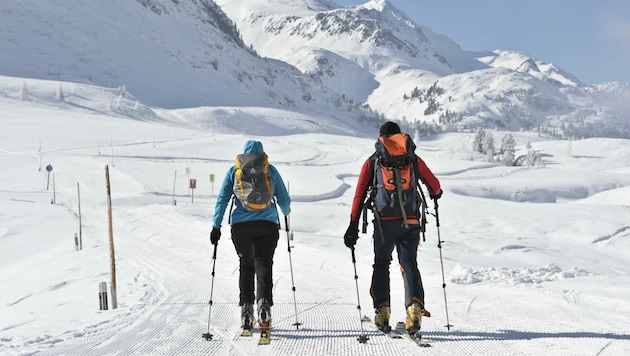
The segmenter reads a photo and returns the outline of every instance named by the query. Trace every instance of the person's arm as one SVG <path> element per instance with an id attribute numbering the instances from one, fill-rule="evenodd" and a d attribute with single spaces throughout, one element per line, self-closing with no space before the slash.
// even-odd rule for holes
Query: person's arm
<path id="1" fill-rule="evenodd" d="M 423 160 L 420 157 L 416 156 L 417 160 L 418 169 L 420 174 L 420 178 L 425 185 L 431 190 L 431 197 L 436 197 L 441 196 L 442 192 L 441 186 L 439 181 Z"/>
<path id="2" fill-rule="evenodd" d="M 365 200 L 368 188 L 371 183 L 372 175 L 370 164 L 370 159 L 367 159 L 363 164 L 360 172 L 358 180 L 353 199 L 350 217 L 350 221 L 359 221 L 360 216 L 363 203 Z"/>
<path id="3" fill-rule="evenodd" d="M 274 194 L 277 199 L 277 203 L 281 210 L 282 214 L 286 216 L 290 214 L 291 210 L 290 206 L 291 200 L 288 192 L 281 176 L 275 167 L 270 165 L 269 167 L 270 173 L 270 177 L 274 185 Z"/>
<path id="4" fill-rule="evenodd" d="M 213 219 L 213 227 L 220 228 L 226 210 L 230 200 L 233 194 L 234 176 L 235 167 L 231 167 L 227 172 L 223 180 L 216 202 Z"/>

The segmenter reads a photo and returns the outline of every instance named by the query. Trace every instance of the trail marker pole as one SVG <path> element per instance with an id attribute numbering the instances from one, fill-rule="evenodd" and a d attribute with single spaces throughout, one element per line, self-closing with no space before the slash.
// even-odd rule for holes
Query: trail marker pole
<path id="1" fill-rule="evenodd" d="M 177 175 L 177 170 L 175 170 L 174 179 L 173 189 L 172 200 L 172 205 L 176 205 L 175 196 L 176 179 Z"/>
<path id="2" fill-rule="evenodd" d="M 108 310 L 107 288 L 106 282 L 100 282 L 99 287 L 99 306 L 100 310 Z"/>
<path id="3" fill-rule="evenodd" d="M 106 177 L 107 199 L 108 210 L 109 224 L 110 250 L 110 256 L 111 278 L 111 283 L 110 287 L 111 289 L 112 309 L 116 309 L 117 307 L 116 275 L 115 258 L 115 254 L 113 233 L 112 216 L 111 193 L 110 181 L 109 172 L 109 166 L 105 165 Z"/>
<path id="4" fill-rule="evenodd" d="M 49 190 L 50 180 L 50 172 L 52 172 L 53 168 L 49 163 L 46 167 L 47 175 L 47 191 Z"/>
<path id="5" fill-rule="evenodd" d="M 80 194 L 80 189 L 79 184 L 77 181 L 78 201 L 78 209 L 79 229 L 79 250 L 82 250 L 82 234 L 81 207 L 81 202 L 80 204 L 81 199 Z"/>

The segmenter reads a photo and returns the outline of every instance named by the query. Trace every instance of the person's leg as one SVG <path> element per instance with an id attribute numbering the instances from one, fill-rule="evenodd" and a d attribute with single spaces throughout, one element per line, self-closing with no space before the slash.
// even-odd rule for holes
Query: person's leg
<path id="1" fill-rule="evenodd" d="M 252 237 L 246 223 L 233 224 L 231 230 L 233 244 L 239 257 L 239 305 L 242 306 L 247 303 L 252 304 L 254 303 L 254 286 L 255 258 L 254 247 L 252 243 Z"/>
<path id="2" fill-rule="evenodd" d="M 253 242 L 255 253 L 255 270 L 257 281 L 257 286 L 256 293 L 258 302 L 262 299 L 271 306 L 273 305 L 273 297 L 272 293 L 273 285 L 273 259 L 279 238 L 279 234 L 278 225 L 272 222 L 264 221 L 259 221 L 256 226 L 257 232 L 253 238 Z"/>
<path id="3" fill-rule="evenodd" d="M 398 223 L 395 221 L 375 221 L 374 224 L 380 224 L 382 229 L 375 225 L 373 243 L 374 258 L 373 271 L 370 292 L 373 300 L 373 304 L 375 309 L 381 306 L 389 306 L 390 302 L 390 276 L 389 269 L 392 258 L 392 254 L 396 238 L 396 227 Z M 381 229 L 384 236 L 381 236 Z"/>
<path id="4" fill-rule="evenodd" d="M 424 292 L 421 277 L 417 265 L 417 250 L 419 242 L 419 228 L 413 228 L 408 230 L 397 239 L 396 246 L 403 275 L 405 290 L 405 305 L 407 313 L 405 325 L 409 333 L 415 333 L 420 329 L 424 308 Z"/>
<path id="5" fill-rule="evenodd" d="M 417 251 L 419 243 L 419 228 L 411 228 L 402 235 L 399 236 L 396 242 L 396 247 L 399 261 L 402 271 L 405 293 L 405 307 L 411 305 L 414 298 L 424 306 L 424 291 L 420 273 L 417 264 Z"/>

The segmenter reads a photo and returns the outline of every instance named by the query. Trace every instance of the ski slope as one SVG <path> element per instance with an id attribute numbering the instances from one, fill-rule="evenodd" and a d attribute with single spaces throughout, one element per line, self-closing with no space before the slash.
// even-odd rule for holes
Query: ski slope
<path id="1" fill-rule="evenodd" d="M 489 163 L 472 153 L 473 134 L 445 134 L 420 140 L 418 151 L 442 182 L 445 192 L 438 209 L 446 285 L 443 289 L 435 218 L 431 217 L 418 260 L 432 317 L 423 319 L 423 336 L 433 346 L 422 349 L 406 339 L 391 339 L 360 320 L 361 315 L 373 316 L 369 290 L 372 258 L 370 233 L 360 235 L 357 247 L 357 285 L 350 252 L 342 243 L 359 168 L 372 151 L 374 139 L 332 134 L 305 120 L 289 134 L 278 135 L 262 120 L 256 121 L 256 108 L 247 108 L 252 121 L 239 132 L 230 127 L 195 125 L 199 114 L 190 110 L 171 111 L 135 105 L 132 99 L 120 108 L 110 108 L 110 89 L 91 90 L 64 85 L 65 102 L 52 100 L 58 83 L 29 82 L 29 100 L 17 100 L 20 80 L 3 77 L 0 83 L 0 165 L 0 355 L 447 355 L 621 355 L 630 353 L 630 280 L 628 262 L 630 251 L 630 144 L 629 140 L 596 139 L 569 142 L 544 140 L 530 133 L 513 133 L 521 149 L 528 141 L 544 155 L 545 165 L 539 168 L 507 167 Z M 239 338 L 238 263 L 225 219 L 215 261 L 209 236 L 215 199 L 224 174 L 247 139 L 258 139 L 289 186 L 292 199 L 291 228 L 294 234 L 290 252 L 283 223 L 275 258 L 272 344 L 258 347 L 255 338 Z M 109 167 L 118 308 L 99 311 L 98 283 L 112 281 L 105 166 Z M 392 264 L 392 321 L 404 320 L 403 289 L 395 255 Z M 83 249 L 77 252 L 73 235 L 81 231 Z M 196 178 L 197 188 L 190 192 L 187 180 Z M 364 345 L 356 340 L 362 333 L 370 338 Z M 210 342 L 200 336 L 208 331 L 214 336 Z M 496 141 L 503 133 L 493 132 Z"/>

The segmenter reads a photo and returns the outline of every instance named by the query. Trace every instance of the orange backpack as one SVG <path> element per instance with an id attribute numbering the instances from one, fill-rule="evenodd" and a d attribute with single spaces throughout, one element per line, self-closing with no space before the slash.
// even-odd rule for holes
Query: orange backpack
<path id="1" fill-rule="evenodd" d="M 371 196 L 373 201 L 373 211 L 379 216 L 402 216 L 407 227 L 407 216 L 411 215 L 418 217 L 421 199 L 418 189 L 418 173 L 415 151 L 416 146 L 408 135 L 404 133 L 399 133 L 389 136 L 381 136 L 375 144 L 376 151 L 373 163 L 374 170 Z"/>

